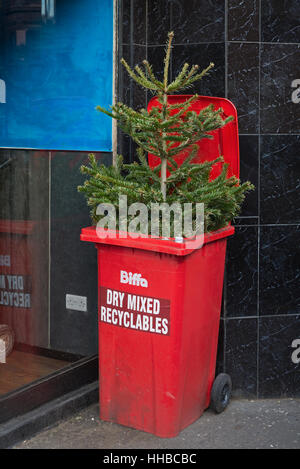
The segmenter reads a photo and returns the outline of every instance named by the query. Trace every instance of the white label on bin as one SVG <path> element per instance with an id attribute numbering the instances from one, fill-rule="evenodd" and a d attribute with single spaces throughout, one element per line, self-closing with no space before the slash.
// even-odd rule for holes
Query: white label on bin
<path id="1" fill-rule="evenodd" d="M 111 325 L 135 330 L 163 335 L 170 335 L 170 301 L 166 299 L 156 298 L 138 295 L 132 293 L 115 290 L 100 286 L 100 301 L 99 318 L 100 322 L 111 324 Z"/>

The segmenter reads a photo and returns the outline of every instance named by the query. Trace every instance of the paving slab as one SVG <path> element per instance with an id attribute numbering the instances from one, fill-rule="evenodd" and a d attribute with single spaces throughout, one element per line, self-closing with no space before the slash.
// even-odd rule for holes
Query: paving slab
<path id="1" fill-rule="evenodd" d="M 209 409 L 195 422 L 180 433 L 177 437 L 165 439 L 140 431 L 112 423 L 99 420 L 98 416 L 99 410 L 98 404 L 94 404 L 81 411 L 51 428 L 46 429 L 30 439 L 19 443 L 12 448 L 17 449 L 145 449 L 180 449 L 244 449 L 248 448 L 257 449 L 300 449 L 300 399 L 239 400 L 235 398 L 222 414 L 216 414 Z"/>

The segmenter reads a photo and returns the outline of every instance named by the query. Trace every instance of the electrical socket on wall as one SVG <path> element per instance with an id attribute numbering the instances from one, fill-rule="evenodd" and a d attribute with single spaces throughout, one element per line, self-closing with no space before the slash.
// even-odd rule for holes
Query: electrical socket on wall
<path id="1" fill-rule="evenodd" d="M 68 294 L 66 294 L 66 309 L 69 309 L 79 311 L 87 312 L 87 297 L 74 295 Z"/>

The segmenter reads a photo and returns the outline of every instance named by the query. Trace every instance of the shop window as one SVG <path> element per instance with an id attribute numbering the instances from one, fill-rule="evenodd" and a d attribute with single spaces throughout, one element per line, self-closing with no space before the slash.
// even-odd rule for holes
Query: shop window
<path id="1" fill-rule="evenodd" d="M 30 384 L 85 360 L 97 353 L 97 309 L 96 260 L 93 248 L 89 249 L 79 241 L 80 228 L 90 223 L 85 201 L 77 191 L 77 186 L 82 183 L 81 164 L 87 163 L 88 153 L 93 151 L 102 162 L 109 164 L 111 147 L 111 121 L 95 111 L 96 105 L 110 106 L 112 99 L 113 2 L 109 0 L 8 0 L 0 2 L 0 404 L 16 390 L 28 388 Z M 87 305 L 86 311 L 74 311 L 66 306 L 66 297 L 71 294 L 86 297 Z M 83 372 L 81 380 L 87 380 Z"/>

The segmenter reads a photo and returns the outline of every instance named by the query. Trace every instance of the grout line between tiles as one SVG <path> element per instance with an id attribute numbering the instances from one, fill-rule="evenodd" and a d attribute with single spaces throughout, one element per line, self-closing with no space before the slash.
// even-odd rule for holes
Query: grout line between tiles
<path id="1" fill-rule="evenodd" d="M 228 0 L 225 0 L 225 18 L 224 22 L 225 28 L 224 32 L 225 46 L 225 97 L 228 98 Z"/>
<path id="2" fill-rule="evenodd" d="M 258 128 L 259 133 L 258 140 L 258 218 L 260 224 L 261 219 L 261 200 L 260 198 L 261 194 L 260 187 L 261 181 L 260 176 L 261 134 L 261 0 L 259 0 L 259 30 L 258 65 Z M 260 322 L 259 318 L 260 314 L 260 241 L 261 229 L 259 225 L 257 235 L 257 313 L 258 317 L 257 324 L 257 358 L 256 362 L 257 370 L 257 385 L 256 394 L 258 399 L 259 393 L 259 369 L 260 339 Z"/>

